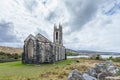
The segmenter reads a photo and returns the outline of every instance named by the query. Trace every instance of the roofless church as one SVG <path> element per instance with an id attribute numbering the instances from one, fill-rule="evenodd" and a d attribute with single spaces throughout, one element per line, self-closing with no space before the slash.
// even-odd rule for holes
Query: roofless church
<path id="1" fill-rule="evenodd" d="M 24 52 L 22 56 L 22 63 L 30 64 L 34 64 L 49 63 L 53 63 L 57 61 L 64 60 L 66 59 L 65 51 L 65 47 L 63 45 L 63 38 L 62 27 L 59 23 L 59 27 L 58 29 L 56 25 L 54 25 L 53 40 L 53 42 L 52 42 L 45 37 L 39 33 L 35 36 L 31 35 L 31 34 L 25 39 L 24 44 Z"/>

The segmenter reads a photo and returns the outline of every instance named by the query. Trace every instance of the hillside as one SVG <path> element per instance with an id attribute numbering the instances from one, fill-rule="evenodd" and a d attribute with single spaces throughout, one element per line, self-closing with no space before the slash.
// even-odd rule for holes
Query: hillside
<path id="1" fill-rule="evenodd" d="M 67 56 L 77 56 L 78 54 L 78 52 L 74 50 L 70 49 L 66 49 L 66 52 Z"/>
<path id="2" fill-rule="evenodd" d="M 108 52 L 96 51 L 83 50 L 78 50 L 76 51 L 80 54 L 96 54 L 109 55 L 114 55 L 112 54 L 116 55 L 119 55 L 120 53 L 120 52 Z"/>
<path id="3" fill-rule="evenodd" d="M 20 54 L 23 52 L 22 48 L 16 48 L 3 46 L 0 46 L 0 52 L 3 52 L 13 54 L 17 53 Z"/>

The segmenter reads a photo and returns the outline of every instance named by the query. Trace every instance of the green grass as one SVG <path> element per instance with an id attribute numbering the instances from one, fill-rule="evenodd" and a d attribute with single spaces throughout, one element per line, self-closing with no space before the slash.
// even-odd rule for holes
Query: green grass
<path id="1" fill-rule="evenodd" d="M 56 62 L 55 64 L 45 64 L 37 65 L 23 64 L 19 61 L 15 62 L 0 63 L 0 80 L 44 80 L 40 78 L 40 75 L 46 72 L 51 72 L 55 71 L 55 67 L 56 69 L 57 67 L 63 69 L 61 68 L 67 66 L 67 65 L 75 62 L 76 61 L 72 59 L 68 59 L 68 60 Z M 48 80 L 47 77 L 46 80 Z"/>

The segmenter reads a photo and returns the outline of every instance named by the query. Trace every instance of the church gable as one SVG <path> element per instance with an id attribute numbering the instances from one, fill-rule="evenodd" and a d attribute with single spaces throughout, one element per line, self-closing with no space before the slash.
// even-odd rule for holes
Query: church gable
<path id="1" fill-rule="evenodd" d="M 50 41 L 45 37 L 39 33 L 39 35 L 38 33 L 35 37 L 38 41 L 46 43 L 51 43 L 51 41 Z"/>
<path id="2" fill-rule="evenodd" d="M 31 33 L 25 40 L 24 42 L 28 42 L 31 38 L 34 42 L 35 40 L 35 38 Z"/>

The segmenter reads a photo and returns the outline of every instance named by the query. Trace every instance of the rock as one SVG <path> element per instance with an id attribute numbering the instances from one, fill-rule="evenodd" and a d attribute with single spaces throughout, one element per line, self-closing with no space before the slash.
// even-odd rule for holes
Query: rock
<path id="1" fill-rule="evenodd" d="M 93 68 L 91 68 L 87 70 L 86 73 L 87 74 L 94 77 L 97 77 L 97 74 L 95 69 Z"/>
<path id="2" fill-rule="evenodd" d="M 103 64 L 98 64 L 98 66 L 97 64 L 95 68 L 94 68 L 96 71 L 96 73 L 106 72 L 106 66 Z"/>
<path id="3" fill-rule="evenodd" d="M 89 75 L 85 73 L 84 74 L 80 73 L 76 68 L 75 70 L 73 70 L 70 74 L 68 78 L 68 80 L 98 80 L 96 78 Z"/>
<path id="4" fill-rule="evenodd" d="M 107 61 L 102 64 L 104 64 L 108 66 L 114 66 L 113 62 L 111 61 Z"/>
<path id="5" fill-rule="evenodd" d="M 109 66 L 107 69 L 108 74 L 109 72 L 109 76 L 118 76 L 119 72 L 119 68 L 115 66 Z"/>
<path id="6" fill-rule="evenodd" d="M 109 76 L 117 76 L 119 72 L 119 68 L 114 65 L 111 61 L 107 61 L 101 65 L 105 66 L 104 67 L 104 68 L 102 72 L 104 72 L 108 73 Z"/>
<path id="7" fill-rule="evenodd" d="M 96 66 L 95 68 L 91 68 L 87 70 L 84 74 L 81 73 L 76 69 L 71 72 L 68 78 L 68 80 L 106 80 L 104 79 L 109 80 L 115 80 L 115 79 L 107 79 L 105 78 L 109 76 L 113 77 L 118 76 L 119 72 L 120 71 L 118 67 L 114 65 L 111 61 L 107 61 L 103 63 L 101 63 L 97 65 Z M 120 80 L 120 78 L 118 79 L 116 79 L 116 80 Z"/>
<path id="8" fill-rule="evenodd" d="M 100 73 L 99 73 L 97 77 L 98 80 L 105 80 L 105 77 L 108 75 L 104 72 Z"/>
<path id="9" fill-rule="evenodd" d="M 103 63 L 97 65 L 97 64 L 93 71 L 95 72 L 96 71 L 98 77 L 97 78 L 101 80 L 105 80 L 105 77 L 107 77 L 107 76 L 117 76 L 119 74 L 119 68 L 115 66 L 111 61 L 107 61 Z M 91 75 L 91 76 L 94 76 L 94 75 Z M 95 70 L 95 71 L 94 70 Z"/>
<path id="10" fill-rule="evenodd" d="M 76 69 L 72 71 L 69 75 L 67 80 L 84 80 L 84 79 L 82 75 L 82 73 L 81 73 Z"/>
<path id="11" fill-rule="evenodd" d="M 98 80 L 96 78 L 89 75 L 85 73 L 83 75 L 84 80 Z"/>

